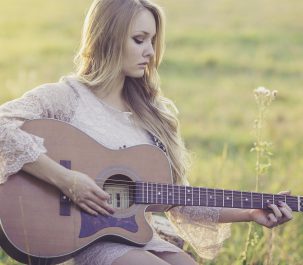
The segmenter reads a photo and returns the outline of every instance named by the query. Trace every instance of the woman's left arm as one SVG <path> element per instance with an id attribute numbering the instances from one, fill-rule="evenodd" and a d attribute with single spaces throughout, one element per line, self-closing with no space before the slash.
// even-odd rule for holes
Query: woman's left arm
<path id="1" fill-rule="evenodd" d="M 276 226 L 284 223 L 292 219 L 292 211 L 290 207 L 285 203 L 281 201 L 278 205 L 270 204 L 267 206 L 271 209 L 267 210 L 257 209 L 239 209 L 227 208 L 221 209 L 219 218 L 218 222 L 221 223 L 240 222 L 244 222 L 253 221 L 268 228 L 272 228 Z M 278 194 L 285 194 L 289 195 L 289 192 L 282 192 Z"/>

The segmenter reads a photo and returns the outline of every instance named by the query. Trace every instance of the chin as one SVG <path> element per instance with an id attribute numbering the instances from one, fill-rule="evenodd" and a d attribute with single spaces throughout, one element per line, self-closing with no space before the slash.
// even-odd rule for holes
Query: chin
<path id="1" fill-rule="evenodd" d="M 126 76 L 133 78 L 140 78 L 144 76 L 145 72 L 144 70 L 135 72 L 131 73 L 128 73 Z"/>

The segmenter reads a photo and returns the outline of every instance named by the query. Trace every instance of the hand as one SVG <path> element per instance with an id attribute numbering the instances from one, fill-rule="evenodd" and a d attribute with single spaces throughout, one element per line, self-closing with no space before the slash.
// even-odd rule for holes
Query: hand
<path id="1" fill-rule="evenodd" d="M 267 206 L 273 210 L 270 210 L 256 209 L 250 210 L 250 214 L 253 221 L 268 228 L 272 228 L 279 225 L 289 221 L 293 218 L 292 214 L 292 210 L 285 202 L 281 202 L 278 206 L 274 204 L 269 204 L 271 205 Z M 290 195 L 290 192 L 281 192 L 278 194 L 289 195 Z"/>
<path id="2" fill-rule="evenodd" d="M 92 179 L 87 175 L 77 171 L 69 170 L 68 169 L 68 173 L 65 177 L 65 184 L 61 185 L 61 189 L 66 196 L 67 196 L 76 204 L 81 208 L 90 214 L 97 216 L 98 214 L 109 215 L 114 213 L 114 208 L 109 205 L 107 201 L 110 197 L 108 193 L 107 193 L 96 184 L 93 179 Z"/>

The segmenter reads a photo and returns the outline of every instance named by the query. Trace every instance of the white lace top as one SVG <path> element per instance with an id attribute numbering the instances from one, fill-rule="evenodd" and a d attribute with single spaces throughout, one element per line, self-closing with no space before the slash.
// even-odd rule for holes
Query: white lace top
<path id="1" fill-rule="evenodd" d="M 47 153 L 43 143 L 43 139 L 25 132 L 20 129 L 25 120 L 41 118 L 52 118 L 68 122 L 84 131 L 98 142 L 110 148 L 115 149 L 146 143 L 153 144 L 150 135 L 145 131 L 136 127 L 132 119 L 132 112 L 122 112 L 102 102 L 84 85 L 77 81 L 75 77 L 70 76 L 57 83 L 44 84 L 26 93 L 20 98 L 6 103 L 0 106 L 0 184 L 5 182 L 11 174 L 15 173 L 21 169 L 25 163 L 35 161 L 41 153 Z M 166 215 L 182 238 L 190 243 L 201 257 L 210 259 L 215 257 L 221 247 L 223 242 L 230 234 L 230 225 L 218 223 L 220 208 L 195 207 L 188 206 L 184 207 L 176 207 L 170 210 Z M 161 239 L 156 235 L 144 248 L 148 250 L 163 251 L 177 251 L 176 247 Z M 112 244 L 110 249 L 114 249 Z"/>

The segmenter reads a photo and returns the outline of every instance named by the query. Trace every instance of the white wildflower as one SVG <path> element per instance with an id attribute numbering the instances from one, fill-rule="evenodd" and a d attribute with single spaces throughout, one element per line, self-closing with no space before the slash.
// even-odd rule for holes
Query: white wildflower
<path id="1" fill-rule="evenodd" d="M 258 87 L 258 88 L 254 90 L 255 99 L 256 99 L 258 105 L 266 107 L 265 106 L 271 105 L 270 104 L 276 97 L 278 92 L 277 91 L 277 90 L 270 91 L 270 90 L 264 87 Z"/>
<path id="2" fill-rule="evenodd" d="M 264 96 L 266 96 L 271 94 L 270 90 L 264 87 L 258 87 L 258 88 L 254 90 L 255 95 L 260 96 L 266 95 Z"/>

